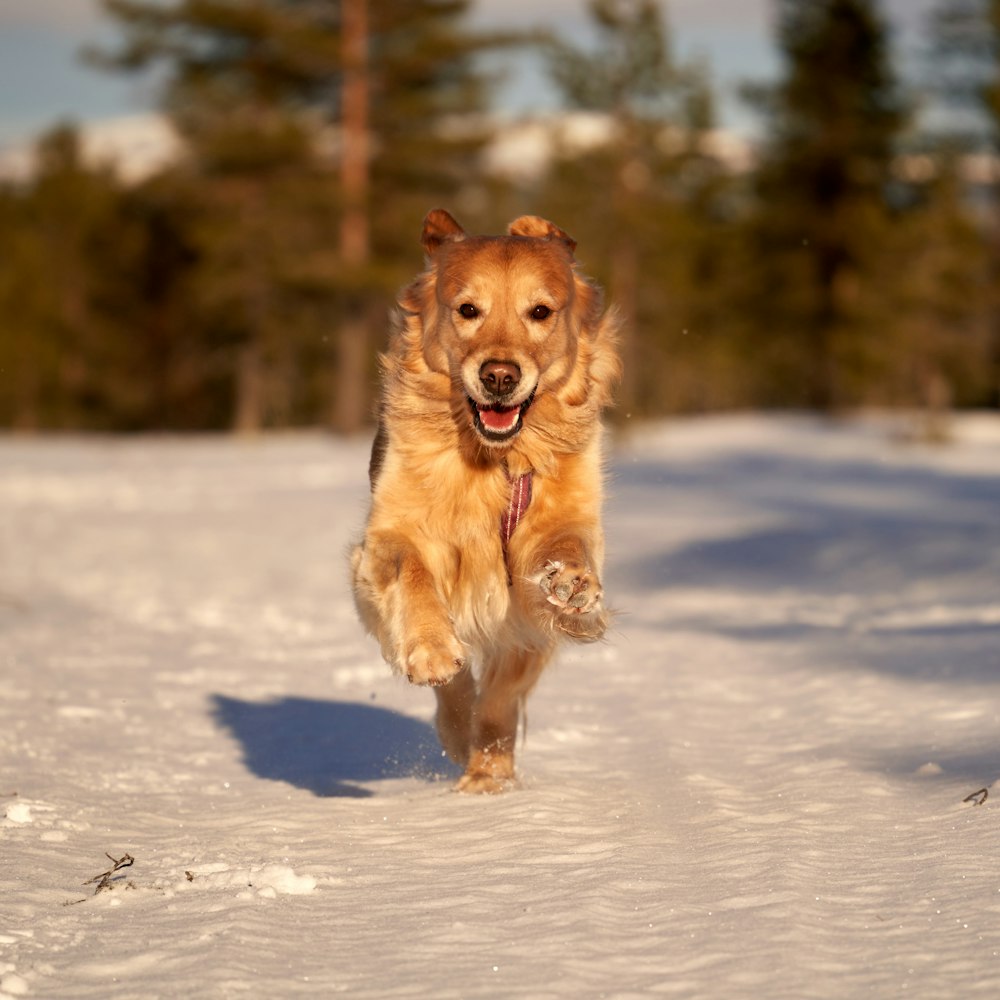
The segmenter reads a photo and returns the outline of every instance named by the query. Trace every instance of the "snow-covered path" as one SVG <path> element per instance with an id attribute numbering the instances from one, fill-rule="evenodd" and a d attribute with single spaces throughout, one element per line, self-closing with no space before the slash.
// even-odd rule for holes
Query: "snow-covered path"
<path id="1" fill-rule="evenodd" d="M 356 997 L 995 997 L 1000 989 L 1000 785 L 981 807 L 962 799 L 1000 778 L 1000 425 L 983 418 L 960 424 L 960 444 L 938 450 L 893 444 L 883 422 L 846 425 L 741 417 L 648 427 L 618 447 L 612 469 L 607 590 L 622 612 L 610 643 L 567 650 L 531 699 L 520 790 L 496 799 L 456 796 L 430 727 L 432 697 L 393 679 L 355 620 L 344 571 L 344 550 L 364 520 L 367 446 L 305 435 L 264 439 L 0 440 L 0 818 L 0 997 L 86 998 L 351 996 Z M 104 853 L 136 859 L 107 892 L 80 884 L 111 866 Z"/>

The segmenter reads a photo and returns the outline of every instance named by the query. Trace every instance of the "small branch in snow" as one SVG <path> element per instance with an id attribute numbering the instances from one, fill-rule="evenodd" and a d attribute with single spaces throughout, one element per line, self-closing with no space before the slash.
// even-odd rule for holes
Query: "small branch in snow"
<path id="1" fill-rule="evenodd" d="M 988 788 L 983 788 L 972 793 L 964 798 L 962 802 L 967 803 L 972 802 L 977 806 L 981 805 L 987 800 L 988 794 Z"/>
<path id="2" fill-rule="evenodd" d="M 82 883 L 84 885 L 89 885 L 98 882 L 97 886 L 95 890 L 95 895 L 105 889 L 109 889 L 113 888 L 112 881 L 112 875 L 124 868 L 129 867 L 134 864 L 134 859 L 131 855 L 127 853 L 120 859 L 116 859 L 111 855 L 106 853 L 106 857 L 112 862 L 112 868 Z"/>

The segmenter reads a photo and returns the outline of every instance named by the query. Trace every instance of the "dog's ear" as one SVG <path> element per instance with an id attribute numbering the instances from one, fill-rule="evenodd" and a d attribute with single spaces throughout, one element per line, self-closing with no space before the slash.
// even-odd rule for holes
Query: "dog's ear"
<path id="1" fill-rule="evenodd" d="M 551 222 L 540 217 L 532 215 L 526 215 L 513 220 L 507 228 L 510 235 L 552 239 L 556 239 L 564 243 L 571 253 L 576 249 L 576 241 L 561 229 Z"/>
<path id="2" fill-rule="evenodd" d="M 433 256 L 444 242 L 462 240 L 466 235 L 460 224 L 444 209 L 437 208 L 432 210 L 425 216 L 421 237 L 421 243 L 428 256 Z"/>

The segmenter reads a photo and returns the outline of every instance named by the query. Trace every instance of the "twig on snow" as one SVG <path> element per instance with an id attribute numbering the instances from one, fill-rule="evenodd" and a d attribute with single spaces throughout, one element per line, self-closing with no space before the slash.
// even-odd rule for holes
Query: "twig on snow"
<path id="1" fill-rule="evenodd" d="M 131 855 L 127 853 L 120 859 L 116 859 L 111 855 L 106 853 L 106 857 L 112 862 L 112 867 L 107 871 L 93 877 L 81 884 L 88 885 L 98 882 L 95 891 L 95 895 L 105 889 L 109 889 L 113 888 L 112 881 L 112 875 L 124 868 L 129 867 L 134 864 L 134 859 Z"/>
<path id="2" fill-rule="evenodd" d="M 962 802 L 967 803 L 971 802 L 978 806 L 982 805 L 988 798 L 988 788 L 982 788 L 972 793 L 964 798 Z"/>

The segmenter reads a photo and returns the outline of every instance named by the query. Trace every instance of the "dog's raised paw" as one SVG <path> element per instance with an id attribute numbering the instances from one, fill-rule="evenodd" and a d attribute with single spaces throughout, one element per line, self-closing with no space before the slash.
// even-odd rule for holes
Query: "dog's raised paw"
<path id="1" fill-rule="evenodd" d="M 594 573 L 585 567 L 550 560 L 545 564 L 539 583 L 548 603 L 567 614 L 586 614 L 599 607 L 603 596 L 599 581 Z"/>
<path id="2" fill-rule="evenodd" d="M 404 666 L 405 673 L 410 682 L 418 685 L 441 686 L 453 679 L 466 665 L 463 649 L 456 639 L 438 642 L 428 641 L 418 641 L 410 645 L 406 654 Z"/>
<path id="3" fill-rule="evenodd" d="M 602 638 L 607 626 L 607 614 L 603 605 L 603 592 L 596 574 L 588 568 L 578 565 L 550 560 L 544 566 L 538 581 L 546 602 L 556 610 L 554 622 L 556 628 L 573 638 L 586 641 Z"/>

